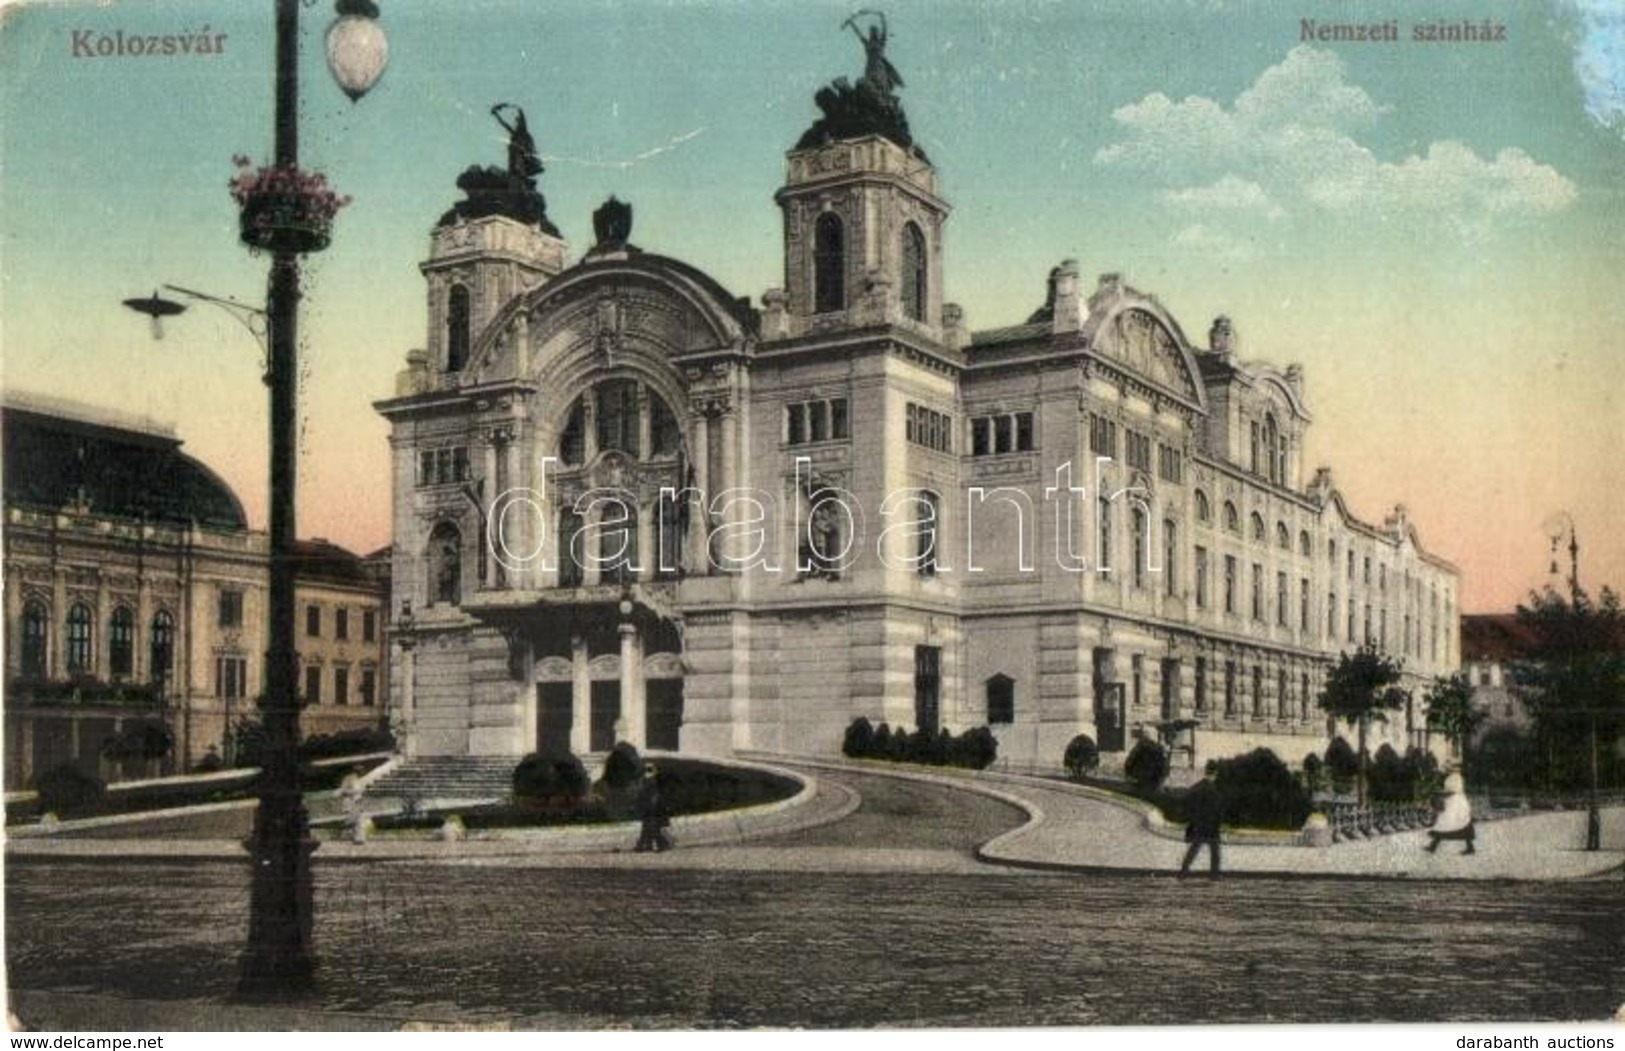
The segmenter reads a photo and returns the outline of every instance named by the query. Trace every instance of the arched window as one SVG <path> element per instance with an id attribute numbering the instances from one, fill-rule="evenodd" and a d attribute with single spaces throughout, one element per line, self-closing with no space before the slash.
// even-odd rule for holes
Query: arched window
<path id="1" fill-rule="evenodd" d="M 844 229 L 841 219 L 835 214 L 826 212 L 819 217 L 815 225 L 814 246 L 814 313 L 825 313 L 844 309 L 846 304 L 845 287 L 845 244 Z"/>
<path id="2" fill-rule="evenodd" d="M 1310 557 L 1312 553 L 1312 545 L 1310 537 L 1307 531 L 1300 531 L 1299 538 L 1299 552 L 1302 557 Z"/>
<path id="3" fill-rule="evenodd" d="M 1131 576 L 1133 584 L 1136 588 L 1143 588 L 1145 584 L 1145 575 L 1147 563 L 1149 520 L 1144 510 L 1137 506 L 1132 509 L 1131 520 L 1132 537 L 1131 542 L 1132 559 Z"/>
<path id="4" fill-rule="evenodd" d="M 924 236 L 916 224 L 909 222 L 904 225 L 902 236 L 902 304 L 907 317 L 916 321 L 924 321 L 926 316 L 928 287 L 926 246 Z"/>
<path id="5" fill-rule="evenodd" d="M 442 522 L 433 529 L 429 539 L 430 594 L 434 603 L 457 604 L 461 599 L 461 535 L 457 527 L 449 522 Z"/>
<path id="6" fill-rule="evenodd" d="M 1202 490 L 1195 490 L 1195 501 L 1196 515 L 1199 522 L 1210 523 L 1212 515 L 1209 499 Z"/>
<path id="7" fill-rule="evenodd" d="M 172 615 L 167 611 L 161 610 L 154 615 L 151 626 L 149 673 L 149 680 L 161 689 L 167 684 L 172 669 L 174 640 L 174 624 Z"/>
<path id="8" fill-rule="evenodd" d="M 134 632 L 135 626 L 133 612 L 127 607 L 120 606 L 113 612 L 109 627 L 109 674 L 116 677 L 128 676 L 133 673 Z"/>
<path id="9" fill-rule="evenodd" d="M 88 606 L 83 603 L 75 603 L 70 609 L 67 620 L 67 641 L 66 664 L 69 673 L 86 673 L 92 670 L 92 615 Z"/>
<path id="10" fill-rule="evenodd" d="M 1253 541 L 1261 542 L 1265 540 L 1265 528 L 1264 521 L 1261 515 L 1254 511 L 1250 516 L 1250 536 Z"/>
<path id="11" fill-rule="evenodd" d="M 1279 549 L 1290 552 L 1291 548 L 1291 541 L 1289 529 L 1284 522 L 1278 522 L 1276 528 L 1276 541 Z"/>
<path id="12" fill-rule="evenodd" d="M 446 372 L 460 372 L 467 363 L 471 338 L 471 318 L 469 293 L 465 285 L 452 285 L 448 296 L 446 322 L 447 355 L 446 360 Z"/>
<path id="13" fill-rule="evenodd" d="M 1015 684 L 1014 680 L 1000 672 L 988 679 L 986 685 L 987 724 L 991 725 L 996 724 L 1009 724 L 1014 722 Z"/>
<path id="14" fill-rule="evenodd" d="M 636 459 L 640 456 L 639 433 L 638 384 L 631 380 L 610 380 L 598 385 L 594 392 L 597 401 L 596 432 L 598 451 L 618 450 Z"/>
<path id="15" fill-rule="evenodd" d="M 916 520 L 917 557 L 916 570 L 920 576 L 933 576 L 937 573 L 941 517 L 939 495 L 932 490 L 922 489 L 917 492 L 919 514 Z"/>
<path id="16" fill-rule="evenodd" d="M 1224 519 L 1223 523 L 1225 528 L 1232 532 L 1239 532 L 1239 522 L 1238 513 L 1233 503 L 1227 500 L 1224 505 L 1223 512 Z"/>
<path id="17" fill-rule="evenodd" d="M 598 502 L 599 518 L 597 563 L 601 582 L 625 583 L 636 578 L 633 569 L 637 564 L 637 510 L 629 500 L 614 498 Z"/>
<path id="18" fill-rule="evenodd" d="M 583 567 L 585 563 L 583 520 L 572 506 L 566 506 L 560 511 L 559 544 L 559 587 L 579 587 L 584 581 Z"/>
<path id="19" fill-rule="evenodd" d="M 21 674 L 26 679 L 44 679 L 47 674 L 47 642 L 49 627 L 48 610 L 42 601 L 31 599 L 25 603 L 23 610 L 21 648 Z"/>
<path id="20" fill-rule="evenodd" d="M 561 463 L 568 466 L 574 466 L 582 463 L 585 455 L 585 402 L 583 398 L 577 398 L 570 408 L 560 440 L 559 455 Z"/>

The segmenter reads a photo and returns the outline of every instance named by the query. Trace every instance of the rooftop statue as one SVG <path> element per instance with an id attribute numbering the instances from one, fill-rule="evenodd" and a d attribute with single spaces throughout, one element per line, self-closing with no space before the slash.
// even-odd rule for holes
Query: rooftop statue
<path id="1" fill-rule="evenodd" d="M 865 69 L 855 85 L 843 76 L 817 91 L 814 100 L 824 115 L 798 140 L 797 149 L 815 148 L 836 141 L 878 134 L 924 157 L 913 142 L 897 91 L 905 82 L 885 54 L 889 38 L 889 29 L 884 13 L 864 8 L 842 23 L 842 28 L 850 28 L 865 50 Z M 860 20 L 869 19 L 866 31 L 860 28 Z"/>
<path id="2" fill-rule="evenodd" d="M 489 113 L 509 135 L 506 168 L 474 165 L 464 170 L 455 183 L 466 195 L 466 199 L 458 202 L 439 221 L 438 226 L 452 225 L 457 222 L 498 215 L 534 225 L 550 235 L 558 236 L 560 231 L 547 219 L 545 199 L 536 187 L 536 179 L 544 170 L 523 109 L 515 104 L 503 102 L 493 106 Z M 503 116 L 509 110 L 514 114 L 511 122 Z"/>

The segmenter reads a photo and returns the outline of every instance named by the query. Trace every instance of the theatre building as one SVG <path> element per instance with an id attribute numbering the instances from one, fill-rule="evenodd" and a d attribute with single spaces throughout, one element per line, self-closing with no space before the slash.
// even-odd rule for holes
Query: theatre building
<path id="1" fill-rule="evenodd" d="M 1370 640 L 1404 662 L 1414 704 L 1375 731 L 1374 743 L 1426 744 L 1421 683 L 1457 665 L 1457 571 L 1423 549 L 1403 507 L 1367 522 L 1346 507 L 1327 470 L 1305 466 L 1301 450 L 1311 418 L 1302 370 L 1247 359 L 1238 327 L 1220 317 L 1190 333 L 1160 302 L 1113 273 L 1087 282 L 1071 260 L 1035 277 L 1023 323 L 977 332 L 943 295 L 950 210 L 930 161 L 913 142 L 892 84 L 872 59 L 863 79 L 818 91 L 819 117 L 790 151 L 776 202 L 783 216 L 783 271 L 755 303 L 732 294 L 695 266 L 631 243 L 632 209 L 612 199 L 593 216 L 593 244 L 577 254 L 548 217 L 523 124 L 503 168 L 469 168 L 457 182 L 466 195 L 434 225 L 427 261 L 427 338 L 378 409 L 392 425 L 394 626 L 409 646 L 391 682 L 416 755 L 513 755 L 549 748 L 598 753 L 620 738 L 650 749 L 833 755 L 855 716 L 906 728 L 991 726 L 1011 767 L 1053 768 L 1078 732 L 1121 754 L 1141 735 L 1169 741 L 1188 763 L 1265 744 L 1293 763 L 1325 747 L 1330 726 L 1314 700 L 1336 655 Z"/>

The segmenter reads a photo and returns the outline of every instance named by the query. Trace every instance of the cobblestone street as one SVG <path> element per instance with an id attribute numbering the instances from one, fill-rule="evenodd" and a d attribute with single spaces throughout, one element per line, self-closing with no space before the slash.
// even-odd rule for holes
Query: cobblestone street
<path id="1" fill-rule="evenodd" d="M 632 866 L 527 866 L 496 862 L 317 864 L 318 944 L 323 982 L 314 1009 L 348 1014 L 384 1028 L 424 1019 L 528 1028 L 798 1026 L 816 1027 L 1160 1024 L 1267 1020 L 1297 1022 L 1601 1019 L 1625 1003 L 1625 918 L 1618 881 L 1502 885 L 1258 878 L 1216 883 L 1160 877 L 1032 874 L 966 864 L 974 845 L 1019 822 L 1016 811 L 994 800 L 926 786 L 843 773 L 864 795 L 863 808 L 842 822 L 763 843 L 796 855 L 892 847 L 942 857 L 938 871 L 876 872 L 741 871 L 707 861 L 727 851 L 679 851 Z M 27 861 L 7 866 L 7 964 L 13 987 L 203 1005 L 223 1003 L 231 991 L 246 909 L 246 867 L 224 862 Z"/>

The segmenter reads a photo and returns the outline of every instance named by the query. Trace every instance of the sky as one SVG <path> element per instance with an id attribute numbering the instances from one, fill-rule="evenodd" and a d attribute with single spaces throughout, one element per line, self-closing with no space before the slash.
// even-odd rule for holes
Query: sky
<path id="1" fill-rule="evenodd" d="M 904 108 L 954 210 L 946 232 L 945 291 L 976 329 L 1018 323 L 1042 302 L 1047 271 L 1064 258 L 1157 295 L 1198 343 L 1218 313 L 1234 318 L 1244 358 L 1303 364 L 1312 416 L 1305 465 L 1328 464 L 1354 511 L 1371 522 L 1404 502 L 1426 548 L 1460 567 L 1465 612 L 1507 610 L 1548 579 L 1548 521 L 1566 511 L 1579 533 L 1582 584 L 1625 583 L 1625 0 L 1301 0 L 1293 4 L 1231 0 L 899 0 L 885 4 Z M 487 114 L 497 101 L 523 105 L 547 169 L 540 186 L 575 258 L 591 243 L 590 212 L 611 193 L 636 205 L 636 243 L 694 264 L 753 301 L 782 282 L 780 217 L 771 196 L 784 179 L 784 154 L 817 115 L 812 94 L 831 78 L 862 73 L 861 49 L 841 24 L 855 6 L 810 0 L 379 1 L 391 59 L 379 86 L 352 104 L 324 71 L 325 2 L 302 7 L 301 160 L 355 199 L 340 215 L 331 249 L 307 259 L 301 321 L 300 531 L 367 552 L 389 542 L 388 428 L 370 405 L 389 394 L 407 351 L 425 344 L 423 261 L 432 224 L 460 195 L 453 182 L 467 165 L 504 164 L 506 135 Z M 100 3 L 9 4 L 0 16 L 0 385 L 159 419 L 230 482 L 263 527 L 267 428 L 260 346 L 228 313 L 201 304 L 166 322 L 161 342 L 121 302 L 167 283 L 262 303 L 268 262 L 239 245 L 228 185 L 235 153 L 266 160 L 272 147 L 272 2 L 116 0 Z M 95 56 L 97 41 L 120 33 L 225 36 L 214 54 Z M 1502 40 L 1447 43 L 1414 39 L 1416 26 L 1504 26 Z M 1319 39 L 1320 26 L 1391 21 L 1399 41 Z"/>

